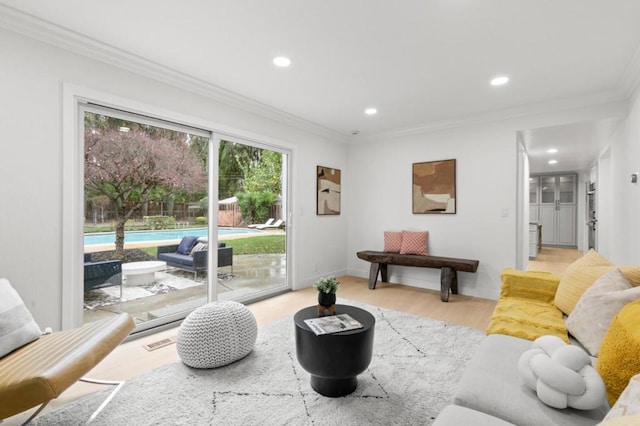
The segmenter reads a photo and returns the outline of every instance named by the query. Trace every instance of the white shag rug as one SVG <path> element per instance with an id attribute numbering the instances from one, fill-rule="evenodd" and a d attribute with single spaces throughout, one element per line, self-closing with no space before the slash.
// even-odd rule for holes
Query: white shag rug
<path id="1" fill-rule="evenodd" d="M 371 312 L 376 317 L 373 357 L 369 368 L 358 377 L 358 387 L 351 395 L 338 398 L 330 398 L 319 395 L 310 386 L 308 373 L 301 368 L 296 359 L 293 318 L 288 318 L 259 329 L 256 347 L 246 358 L 224 367 L 201 370 L 189 368 L 180 362 L 167 365 L 128 381 L 92 424 L 99 425 L 342 425 L 430 425 L 439 412 L 449 403 L 467 362 L 484 336 L 481 331 L 373 306 L 339 299 L 338 303 L 358 306 Z M 83 425 L 108 394 L 104 390 L 67 405 L 34 420 L 34 425 Z"/>

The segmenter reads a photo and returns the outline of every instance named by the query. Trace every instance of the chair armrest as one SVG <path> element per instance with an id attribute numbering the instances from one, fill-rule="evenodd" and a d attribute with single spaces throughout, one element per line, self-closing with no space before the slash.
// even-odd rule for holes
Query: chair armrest
<path id="1" fill-rule="evenodd" d="M 521 271 L 507 268 L 501 273 L 502 285 L 500 298 L 509 297 L 532 300 L 552 304 L 561 278 L 549 272 L 537 271 Z"/>
<path id="2" fill-rule="evenodd" d="M 208 250 L 204 250 L 200 251 L 197 251 L 192 253 L 194 268 L 199 269 L 206 269 L 206 268 L 208 264 Z"/>

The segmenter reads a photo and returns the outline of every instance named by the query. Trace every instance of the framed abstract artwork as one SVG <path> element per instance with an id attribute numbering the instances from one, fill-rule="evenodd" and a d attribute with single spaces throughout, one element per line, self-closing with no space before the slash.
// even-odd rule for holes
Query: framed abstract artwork
<path id="1" fill-rule="evenodd" d="M 451 160 L 436 161 L 417 163 L 413 163 L 412 196 L 412 210 L 414 214 L 456 214 L 456 159 L 450 159 Z"/>
<path id="2" fill-rule="evenodd" d="M 340 204 L 341 180 L 341 170 L 323 166 L 317 166 L 317 215 L 339 215 L 341 210 Z"/>

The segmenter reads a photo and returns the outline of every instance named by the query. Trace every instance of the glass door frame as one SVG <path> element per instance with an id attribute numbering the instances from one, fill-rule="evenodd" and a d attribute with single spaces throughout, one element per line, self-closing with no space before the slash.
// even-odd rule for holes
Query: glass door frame
<path id="1" fill-rule="evenodd" d="M 79 119 L 80 102 L 90 102 L 143 115 L 152 115 L 159 118 L 211 131 L 209 159 L 217 157 L 220 136 L 228 140 L 235 138 L 244 143 L 248 141 L 253 145 L 287 154 L 289 159 L 286 172 L 287 182 L 286 210 L 283 210 L 287 223 L 287 287 L 291 290 L 295 272 L 293 256 L 293 228 L 291 220 L 292 190 L 293 186 L 291 175 L 293 166 L 295 147 L 266 137 L 244 136 L 242 131 L 232 130 L 215 123 L 118 96 L 69 83 L 62 82 L 62 202 L 60 244 L 62 255 L 60 274 L 62 282 L 60 303 L 61 307 L 61 330 L 82 326 L 83 318 L 83 250 L 84 184 L 83 180 L 84 166 L 84 155 L 79 143 L 84 124 Z M 218 161 L 209 161 L 209 217 L 217 217 L 218 207 L 217 203 L 218 191 Z M 209 221 L 209 233 L 217 238 L 217 220 Z M 215 265 L 217 260 L 209 249 L 209 265 Z M 209 282 L 209 295 L 215 295 L 213 282 Z"/>
<path id="2" fill-rule="evenodd" d="M 293 228 L 291 225 L 291 196 L 292 184 L 291 173 L 293 158 L 293 149 L 289 149 L 267 144 L 258 139 L 250 138 L 219 131 L 214 131 L 212 137 L 210 145 L 215 151 L 215 157 L 209 157 L 218 159 L 218 150 L 221 142 L 224 141 L 246 145 L 266 150 L 277 152 L 287 157 L 287 161 L 282 163 L 282 186 L 281 191 L 283 205 L 282 209 L 286 232 L 285 237 L 286 275 L 285 285 L 278 291 L 271 293 L 258 293 L 256 298 L 248 297 L 249 302 L 292 290 L 293 277 L 292 244 Z M 216 173 L 215 179 L 215 189 L 217 195 L 218 193 L 218 173 Z M 212 209 L 211 203 L 216 201 L 216 212 L 217 210 L 217 200 L 209 199 L 209 209 Z M 216 224 L 216 230 L 214 235 L 217 235 L 217 220 L 215 220 Z M 219 169 L 218 165 L 216 160 L 216 169 Z M 210 292 L 217 297 L 217 293 Z M 237 301 L 244 303 L 244 299 Z M 211 256 L 211 249 L 209 252 Z"/>

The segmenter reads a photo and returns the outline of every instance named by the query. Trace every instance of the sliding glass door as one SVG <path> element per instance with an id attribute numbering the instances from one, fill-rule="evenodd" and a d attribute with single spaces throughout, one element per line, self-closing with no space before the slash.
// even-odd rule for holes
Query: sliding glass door
<path id="1" fill-rule="evenodd" d="M 251 141 L 224 135 L 213 135 L 219 146 L 218 157 L 218 191 L 219 195 L 218 208 L 219 242 L 233 250 L 233 265 L 218 269 L 217 299 L 248 302 L 289 290 L 287 260 L 287 235 L 288 187 L 289 153 Z"/>
<path id="2" fill-rule="evenodd" d="M 174 123 L 91 104 L 82 104 L 79 109 L 84 163 L 83 184 L 83 320 L 87 322 L 122 312 L 130 313 L 135 319 L 138 332 L 180 320 L 197 307 L 214 300 L 233 300 L 245 303 L 264 298 L 290 289 L 287 259 L 288 172 L 291 154 L 284 150 L 228 135 L 220 135 Z"/>
<path id="3" fill-rule="evenodd" d="M 84 322 L 90 321 L 121 312 L 129 312 L 134 318 L 140 330 L 179 319 L 191 310 L 208 301 L 208 244 L 209 240 L 208 211 L 208 156 L 210 135 L 205 131 L 93 105 L 86 105 L 82 110 L 84 145 Z"/>

